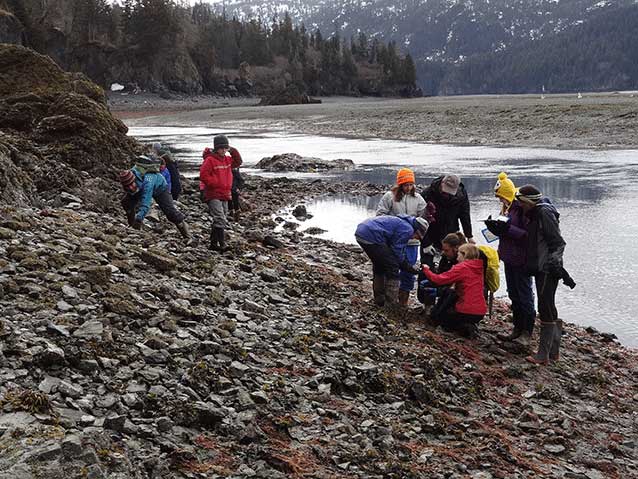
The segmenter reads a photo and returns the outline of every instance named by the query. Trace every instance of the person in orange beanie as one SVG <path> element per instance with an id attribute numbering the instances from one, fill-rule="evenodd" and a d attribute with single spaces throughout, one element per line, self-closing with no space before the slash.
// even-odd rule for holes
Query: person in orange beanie
<path id="1" fill-rule="evenodd" d="M 407 168 L 402 168 L 397 172 L 396 185 L 392 187 L 390 191 L 386 192 L 380 200 L 376 213 L 377 216 L 386 215 L 398 216 L 399 215 L 407 215 L 417 217 L 424 216 L 426 209 L 426 203 L 422 196 L 416 192 L 415 175 L 411 169 Z M 400 284 L 398 296 L 398 301 L 401 306 L 407 306 L 410 293 L 414 288 L 415 275 L 407 271 L 401 270 L 400 275 Z M 406 253 L 409 263 L 413 264 L 417 262 L 420 241 L 414 239 L 409 241 L 406 249 Z"/>

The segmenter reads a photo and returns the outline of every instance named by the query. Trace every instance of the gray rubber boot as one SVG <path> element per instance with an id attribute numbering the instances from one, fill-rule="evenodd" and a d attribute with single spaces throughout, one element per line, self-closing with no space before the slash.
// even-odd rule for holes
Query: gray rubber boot
<path id="1" fill-rule="evenodd" d="M 563 330 L 563 320 L 558 319 L 555 324 L 555 329 L 549 353 L 549 359 L 553 361 L 558 361 L 560 358 L 560 346 Z"/>
<path id="2" fill-rule="evenodd" d="M 373 280 L 373 295 L 375 304 L 382 307 L 385 303 L 385 277 L 381 275 L 374 275 Z"/>
<path id="3" fill-rule="evenodd" d="M 385 305 L 391 307 L 396 307 L 398 304 L 398 296 L 399 292 L 400 280 L 393 278 L 389 278 L 385 277 Z"/>
<path id="4" fill-rule="evenodd" d="M 549 361 L 549 353 L 555 336 L 556 326 L 556 322 L 541 322 L 540 328 L 538 352 L 534 355 L 527 358 L 528 361 L 537 364 L 547 365 Z"/>

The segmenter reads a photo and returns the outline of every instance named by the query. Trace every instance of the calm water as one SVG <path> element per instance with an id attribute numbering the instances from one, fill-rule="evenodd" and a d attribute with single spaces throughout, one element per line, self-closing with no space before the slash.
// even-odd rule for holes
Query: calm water
<path id="1" fill-rule="evenodd" d="M 393 182 L 397 166 L 409 166 L 416 171 L 418 184 L 424 185 L 440 174 L 451 171 L 459 174 L 470 195 L 476 238 L 482 242 L 480 220 L 498 212 L 498 204 L 491 192 L 498 172 L 506 171 L 517 185 L 533 183 L 552 199 L 561 213 L 561 228 L 568 244 L 565 255 L 565 265 L 579 285 L 573 291 L 561 285 L 557 297 L 560 316 L 567 320 L 617 334 L 623 344 L 638 347 L 638 302 L 633 298 L 638 286 L 638 249 L 632 246 L 638 235 L 638 150 L 597 151 L 445 146 L 406 142 L 284 135 L 275 133 L 253 134 L 204 128 L 131 128 L 130 134 L 145 142 L 161 141 L 169 144 L 178 155 L 186 172 L 196 174 L 203 148 L 210 145 L 215 134 L 223 133 L 229 136 L 231 144 L 239 149 L 249 172 L 264 174 L 249 167 L 264 157 L 289 152 L 326 159 L 349 158 L 357 164 L 355 171 L 319 176 L 330 181 L 349 180 L 388 184 Z M 354 243 L 353 231 L 360 221 L 374 213 L 379 197 L 342 195 L 318 199 L 308 203 L 307 208 L 315 216 L 302 224 L 301 230 L 314 226 L 328 231 L 320 237 L 346 243 Z M 296 177 L 319 177 L 315 174 L 289 174 Z M 501 294 L 505 294 L 503 280 Z"/>

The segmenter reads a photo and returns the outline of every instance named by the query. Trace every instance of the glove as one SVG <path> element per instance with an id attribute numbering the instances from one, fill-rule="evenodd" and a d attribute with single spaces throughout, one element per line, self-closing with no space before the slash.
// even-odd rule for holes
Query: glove
<path id="1" fill-rule="evenodd" d="M 497 236 L 501 236 L 507 233 L 509 229 L 509 222 L 498 221 L 498 220 L 488 219 L 484 221 L 487 228 L 490 232 Z"/>
<path id="2" fill-rule="evenodd" d="M 137 218 L 132 222 L 131 227 L 137 230 L 140 230 L 142 226 L 143 221 Z"/>
<path id="3" fill-rule="evenodd" d="M 402 270 L 411 274 L 418 274 L 421 270 L 419 265 L 417 264 L 412 265 L 410 264 L 406 261 L 401 266 Z"/>
<path id="4" fill-rule="evenodd" d="M 199 192 L 199 196 L 200 200 L 202 203 L 206 203 L 205 192 L 204 190 L 200 190 Z"/>

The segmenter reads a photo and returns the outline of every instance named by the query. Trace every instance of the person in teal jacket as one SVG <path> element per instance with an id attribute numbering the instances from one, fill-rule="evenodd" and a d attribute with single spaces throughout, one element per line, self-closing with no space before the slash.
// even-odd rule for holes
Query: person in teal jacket
<path id="1" fill-rule="evenodd" d="M 190 241 L 191 237 L 187 224 L 184 220 L 184 215 L 176 208 L 166 181 L 160 171 L 160 163 L 156 159 L 141 155 L 136 158 L 135 166 L 130 169 L 120 173 L 119 178 L 125 193 L 121 203 L 126 213 L 129 226 L 140 229 L 154 199 L 169 221 L 174 223 L 184 238 Z"/>

